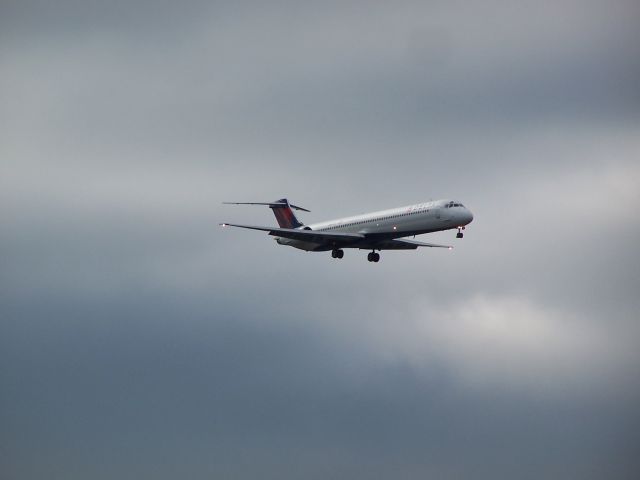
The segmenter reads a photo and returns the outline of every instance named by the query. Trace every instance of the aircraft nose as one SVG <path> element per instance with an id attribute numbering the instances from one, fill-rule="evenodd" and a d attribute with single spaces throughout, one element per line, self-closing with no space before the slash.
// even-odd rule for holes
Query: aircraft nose
<path id="1" fill-rule="evenodd" d="M 465 211 L 463 215 L 464 217 L 465 224 L 471 223 L 474 217 L 471 211 L 467 209 L 465 209 Z"/>

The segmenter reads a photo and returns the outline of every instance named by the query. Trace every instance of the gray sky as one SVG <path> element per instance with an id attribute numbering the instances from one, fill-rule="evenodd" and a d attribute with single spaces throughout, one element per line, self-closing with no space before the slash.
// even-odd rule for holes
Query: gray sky
<path id="1" fill-rule="evenodd" d="M 640 202 L 640 9 L 635 1 L 439 2 L 304 2 L 8 1 L 0 5 L 0 252 L 0 467 L 11 479 L 212 478 L 530 478 L 635 479 L 639 476 L 640 272 L 640 219 L 634 210 Z M 223 200 L 268 201 L 284 197 L 313 211 L 299 217 L 308 222 L 438 198 L 458 198 L 476 214 L 462 241 L 452 231 L 427 236 L 431 241 L 457 242 L 454 251 L 383 252 L 380 264 L 369 264 L 365 252 L 347 250 L 343 260 L 282 247 L 258 232 L 219 230 L 218 221 L 274 225 L 269 209 L 221 206 Z"/>

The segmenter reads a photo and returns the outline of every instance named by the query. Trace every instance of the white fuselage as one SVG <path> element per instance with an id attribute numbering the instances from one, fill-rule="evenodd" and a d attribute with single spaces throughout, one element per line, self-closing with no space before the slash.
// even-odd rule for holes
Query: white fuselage
<path id="1" fill-rule="evenodd" d="M 376 237 L 390 239 L 452 229 L 465 226 L 473 220 L 473 214 L 459 202 L 447 200 L 437 200 L 396 208 L 342 218 L 303 226 L 301 229 L 308 229 L 321 232 L 335 232 L 364 234 L 372 238 Z M 314 250 L 316 245 L 298 240 L 278 238 L 278 243 L 291 246 L 305 250 Z"/>

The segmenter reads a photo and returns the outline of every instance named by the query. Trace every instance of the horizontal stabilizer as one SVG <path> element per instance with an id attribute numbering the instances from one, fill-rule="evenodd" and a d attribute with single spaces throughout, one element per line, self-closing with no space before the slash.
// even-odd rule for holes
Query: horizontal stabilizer
<path id="1" fill-rule="evenodd" d="M 274 202 L 222 202 L 223 204 L 244 205 L 263 205 L 273 207 L 284 207 L 288 206 L 296 210 L 302 210 L 300 211 L 310 212 L 310 210 L 297 206 L 290 204 L 285 201 L 278 201 Z"/>

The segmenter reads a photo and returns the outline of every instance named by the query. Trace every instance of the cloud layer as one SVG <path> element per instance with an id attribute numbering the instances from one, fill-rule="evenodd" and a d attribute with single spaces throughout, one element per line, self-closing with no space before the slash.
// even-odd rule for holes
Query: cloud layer
<path id="1" fill-rule="evenodd" d="M 633 210 L 640 200 L 639 57 L 636 2 L 445 3 L 441 2 L 338 2 L 315 6 L 289 2 L 182 2 L 66 2 L 5 2 L 0 17 L 0 132 L 1 295 L 0 366 L 1 469 L 13 478 L 138 478 L 142 477 L 391 478 L 637 478 L 638 413 L 638 299 L 640 223 Z M 363 252 L 348 251 L 342 261 L 281 247 L 258 233 L 217 229 L 221 221 L 271 225 L 269 210 L 223 206 L 222 200 L 268 201 L 284 196 L 312 210 L 300 218 L 310 222 L 436 198 L 460 198 L 476 217 L 454 251 L 386 252 L 378 265 L 367 263 Z M 453 233 L 431 235 L 433 241 L 452 242 Z"/>

